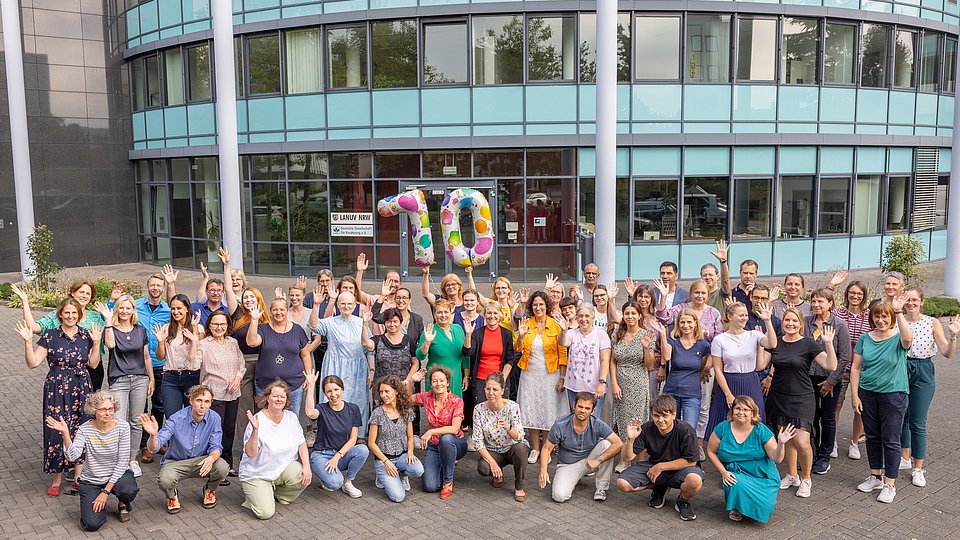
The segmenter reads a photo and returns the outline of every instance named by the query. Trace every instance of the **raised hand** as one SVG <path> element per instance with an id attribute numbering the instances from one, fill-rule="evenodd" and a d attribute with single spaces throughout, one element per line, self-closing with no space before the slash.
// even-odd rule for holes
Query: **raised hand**
<path id="1" fill-rule="evenodd" d="M 16 330 L 18 334 L 22 337 L 24 341 L 30 343 L 33 338 L 33 333 L 27 324 L 24 320 L 19 320 L 16 324 Z"/>
<path id="2" fill-rule="evenodd" d="M 218 256 L 224 266 L 228 266 L 230 263 L 230 253 L 228 249 L 221 246 L 218 250 Z"/>
<path id="3" fill-rule="evenodd" d="M 755 306 L 755 311 L 762 321 L 766 322 L 770 325 L 770 320 L 772 316 L 772 310 L 769 303 L 763 302 Z"/>
<path id="4" fill-rule="evenodd" d="M 473 271 L 473 266 L 471 265 L 472 266 L 467 266 L 463 268 L 464 271 L 467 276 L 471 276 Z"/>
<path id="5" fill-rule="evenodd" d="M 368 311 L 364 311 L 362 315 L 361 316 L 362 319 L 364 324 L 369 324 L 372 320 L 372 316 L 373 318 L 372 312 Z"/>
<path id="6" fill-rule="evenodd" d="M 642 431 L 642 422 L 638 419 L 634 418 L 628 422 L 627 427 L 627 439 L 634 440 L 640 436 Z"/>
<path id="7" fill-rule="evenodd" d="M 283 288 L 279 286 L 275 288 L 275 298 L 286 298 L 285 292 Z"/>
<path id="8" fill-rule="evenodd" d="M 551 289 L 559 284 L 559 279 L 553 273 L 549 273 L 546 275 L 545 288 L 547 290 Z"/>
<path id="9" fill-rule="evenodd" d="M 634 296 L 639 284 L 637 283 L 628 276 L 624 281 L 624 288 L 631 299 Z"/>
<path id="10" fill-rule="evenodd" d="M 204 280 L 208 280 L 209 278 L 209 274 L 207 268 L 201 260 L 200 265 L 200 271 L 202 276 Z"/>
<path id="11" fill-rule="evenodd" d="M 608 295 L 609 302 L 613 303 L 615 300 L 619 292 L 619 288 L 615 281 L 610 283 L 607 287 Z"/>
<path id="12" fill-rule="evenodd" d="M 531 292 L 531 287 L 520 287 L 520 302 L 524 304 L 528 302 Z"/>
<path id="13" fill-rule="evenodd" d="M 787 426 L 781 427 L 778 433 L 777 438 L 779 444 L 785 444 L 796 436 L 796 428 L 792 424 L 788 424 Z"/>
<path id="14" fill-rule="evenodd" d="M 69 433 L 69 428 L 62 416 L 57 419 L 51 416 L 46 416 L 46 423 L 47 427 L 59 433 Z"/>
<path id="15" fill-rule="evenodd" d="M 193 341 L 197 341 L 197 334 L 185 325 L 181 330 L 181 333 L 186 340 Z"/>
<path id="16" fill-rule="evenodd" d="M 250 311 L 251 321 L 259 321 L 263 315 L 263 312 L 258 304 L 249 310 Z"/>
<path id="17" fill-rule="evenodd" d="M 658 292 L 659 290 L 660 296 L 665 297 L 669 292 L 669 286 L 665 283 L 664 283 L 662 279 L 658 278 L 652 281 L 653 285 Z"/>
<path id="18" fill-rule="evenodd" d="M 28 302 L 28 296 L 26 292 L 14 283 L 11 287 L 11 291 L 20 299 L 22 304 L 26 305 Z"/>
<path id="19" fill-rule="evenodd" d="M 154 436 L 158 434 L 159 428 L 158 422 L 154 416 L 143 413 L 139 417 L 143 431 L 149 435 Z"/>
<path id="20" fill-rule="evenodd" d="M 433 342 L 436 336 L 436 330 L 435 325 L 431 323 L 426 326 L 424 330 L 424 341 L 429 344 Z"/>
<path id="21" fill-rule="evenodd" d="M 948 327 L 952 334 L 955 336 L 960 333 L 960 315 L 955 315 L 948 324 Z"/>
<path id="22" fill-rule="evenodd" d="M 94 304 L 94 310 L 102 316 L 105 321 L 110 321 L 112 318 L 113 312 L 103 301 L 99 301 Z"/>
<path id="23" fill-rule="evenodd" d="M 173 269 L 172 265 L 167 264 L 163 266 L 161 273 L 164 279 L 168 284 L 172 284 L 176 282 L 180 272 Z"/>
<path id="24" fill-rule="evenodd" d="M 156 337 L 158 341 L 164 341 L 168 336 L 168 329 L 167 325 L 155 324 L 153 330 Z"/>
<path id="25" fill-rule="evenodd" d="M 366 257 L 365 253 L 360 253 L 357 258 L 356 267 L 357 271 L 366 271 L 369 264 Z"/>
<path id="26" fill-rule="evenodd" d="M 562 315 L 560 316 L 554 316 L 553 318 L 555 322 L 559 325 L 562 330 L 567 330 L 568 328 L 568 324 L 567 320 L 562 317 Z"/>
<path id="27" fill-rule="evenodd" d="M 311 387 L 315 387 L 316 384 L 319 377 L 319 371 L 313 370 L 309 372 L 305 371 L 302 372 L 304 373 L 306 386 Z"/>
<path id="28" fill-rule="evenodd" d="M 840 270 L 834 274 L 829 283 L 831 287 L 835 287 L 843 283 L 846 279 L 848 275 L 848 272 L 844 270 Z"/>
<path id="29" fill-rule="evenodd" d="M 664 336 L 667 334 L 667 329 L 659 320 L 657 321 L 656 321 L 652 324 L 653 328 L 659 335 Z"/>
<path id="30" fill-rule="evenodd" d="M 426 368 L 422 368 L 414 373 L 410 378 L 412 382 L 417 383 L 423 381 L 426 375 Z"/>
<path id="31" fill-rule="evenodd" d="M 329 299 L 334 299 L 337 295 L 337 291 L 336 286 L 332 281 L 328 284 L 326 292 Z"/>
<path id="32" fill-rule="evenodd" d="M 579 301 L 583 301 L 584 296 L 581 288 L 579 284 L 575 284 L 570 288 L 570 292 L 571 296 Z"/>
<path id="33" fill-rule="evenodd" d="M 522 339 L 529 330 L 528 319 L 529 318 L 525 317 L 520 320 L 518 330 L 517 328 L 518 336 Z"/>
<path id="34" fill-rule="evenodd" d="M 833 343 L 834 339 L 836 335 L 836 330 L 832 325 L 828 325 L 824 324 L 821 335 L 824 343 Z"/>
<path id="35" fill-rule="evenodd" d="M 103 332 L 103 326 L 98 325 L 96 324 L 92 324 L 88 331 L 93 341 L 97 342 L 101 341 Z"/>
<path id="36" fill-rule="evenodd" d="M 428 264 L 420 266 L 421 272 L 424 276 L 425 275 L 429 276 L 430 272 L 430 269 Z"/>
<path id="37" fill-rule="evenodd" d="M 640 337 L 641 345 L 645 348 L 650 348 L 654 342 L 655 334 L 650 331 L 644 331 Z"/>
<path id="38" fill-rule="evenodd" d="M 258 430 L 259 426 L 259 422 L 257 416 L 247 409 L 246 414 L 249 423 L 254 430 Z"/>
<path id="39" fill-rule="evenodd" d="M 710 251 L 711 255 L 715 257 L 721 264 L 727 262 L 729 246 L 727 244 L 725 240 L 721 239 L 721 240 L 716 241 L 716 247 L 715 251 Z"/>
<path id="40" fill-rule="evenodd" d="M 306 287 L 307 281 L 306 276 L 302 275 L 297 278 L 295 282 L 295 286 L 300 287 L 298 288 L 306 289 Z"/>
<path id="41" fill-rule="evenodd" d="M 770 294 L 770 301 L 778 299 L 785 293 L 781 285 L 776 284 L 771 286 L 769 290 Z"/>
<path id="42" fill-rule="evenodd" d="M 892 306 L 895 312 L 902 312 L 907 299 L 903 293 L 892 299 Z"/>
<path id="43" fill-rule="evenodd" d="M 121 283 L 118 282 L 113 285 L 110 296 L 109 298 L 111 302 L 114 302 L 121 297 L 124 291 Z"/>

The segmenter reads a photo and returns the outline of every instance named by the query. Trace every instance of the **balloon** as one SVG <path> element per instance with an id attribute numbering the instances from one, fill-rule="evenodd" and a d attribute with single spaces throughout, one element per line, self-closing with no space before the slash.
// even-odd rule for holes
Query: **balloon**
<path id="1" fill-rule="evenodd" d="M 441 209 L 441 229 L 444 241 L 446 254 L 454 263 L 462 267 L 478 266 L 487 262 L 493 251 L 493 236 L 490 206 L 485 196 L 479 191 L 469 188 L 462 188 L 451 191 L 444 200 Z M 460 212 L 466 209 L 470 210 L 474 226 L 476 242 L 472 248 L 464 246 L 461 235 L 459 216 Z"/>
<path id="2" fill-rule="evenodd" d="M 418 189 L 384 198 L 378 202 L 378 211 L 381 216 L 386 217 L 396 216 L 403 212 L 408 215 L 410 223 L 410 231 L 414 248 L 415 263 L 419 266 L 429 266 L 435 261 L 435 257 L 429 216 L 425 199 L 422 191 Z"/>

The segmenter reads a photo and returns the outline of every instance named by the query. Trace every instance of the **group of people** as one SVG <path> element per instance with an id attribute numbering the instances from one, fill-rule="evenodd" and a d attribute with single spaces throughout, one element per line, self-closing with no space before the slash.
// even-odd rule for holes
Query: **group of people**
<path id="1" fill-rule="evenodd" d="M 939 320 L 922 315 L 923 293 L 894 272 L 885 277 L 882 297 L 868 303 L 868 288 L 857 280 L 846 285 L 838 307 L 834 299 L 847 274 L 839 271 L 823 288 L 808 290 L 800 274 L 789 274 L 780 286 L 759 284 L 756 261 L 741 261 L 739 284 L 731 286 L 727 246 L 722 240 L 687 291 L 678 286 L 678 265 L 667 260 L 650 286 L 625 279 L 626 302 L 616 307 L 620 285 L 600 283 L 600 269 L 592 262 L 583 269 L 584 280 L 567 288 L 549 274 L 542 290 L 515 289 L 507 278 L 494 279 L 489 298 L 478 291 L 468 267 L 466 286 L 456 274 L 445 275 L 434 293 L 428 267 L 423 268 L 420 292 L 431 308 L 432 323 L 410 309 L 412 294 L 395 271 L 388 272 L 377 296 L 361 290 L 367 257 L 358 256 L 355 276 L 335 277 L 324 269 L 310 291 L 303 276 L 287 289 L 277 288 L 268 304 L 221 248 L 222 280 L 205 271 L 194 301 L 176 290 L 178 272 L 169 267 L 147 279 L 146 297 L 135 299 L 116 287 L 107 302 L 96 301 L 91 283 L 77 282 L 55 312 L 35 321 L 25 293 L 17 287 L 25 318 L 17 325 L 28 367 L 50 366 L 44 387 L 44 472 L 54 475 L 47 495 L 58 496 L 68 470 L 81 499 L 81 528 L 92 531 L 103 526 L 108 495 L 117 496 L 119 521 L 128 521 L 143 464 L 161 459 L 157 480 L 171 514 L 181 510 L 178 482 L 189 477 L 203 477 L 202 507 L 216 507 L 218 488 L 239 479 L 246 508 L 259 519 L 270 519 L 279 505 L 294 502 L 316 476 L 320 488 L 361 498 L 355 479 L 372 454 L 377 487 L 393 502 L 402 502 L 417 477 L 423 490 L 445 499 L 453 495 L 456 464 L 470 451 L 478 452 L 477 472 L 500 488 L 507 465 L 514 469 L 513 499 L 525 501 L 525 466 L 538 465 L 538 484 L 562 504 L 585 475 L 595 476 L 594 500 L 605 501 L 614 473 L 622 492 L 652 491 L 649 506 L 661 509 L 671 488 L 679 490 L 673 506 L 684 521 L 697 518 L 689 502 L 702 490 L 706 460 L 720 473 L 730 519 L 766 522 L 773 513 L 778 491 L 795 487 L 797 497 L 811 497 L 813 474 L 826 474 L 837 453 L 837 422 L 849 387 L 855 416 L 848 457 L 859 460 L 860 436 L 865 436 L 870 475 L 857 487 L 862 492 L 880 491 L 878 501 L 893 502 L 899 470 L 909 468 L 913 485 L 925 487 L 926 417 L 935 389 L 933 356 L 955 354 L 960 317 L 949 322 L 949 338 Z"/>

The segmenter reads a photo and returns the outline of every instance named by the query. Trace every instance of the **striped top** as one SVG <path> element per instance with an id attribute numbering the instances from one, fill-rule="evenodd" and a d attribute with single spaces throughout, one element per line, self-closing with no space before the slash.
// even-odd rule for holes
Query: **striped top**
<path id="1" fill-rule="evenodd" d="M 858 314 L 849 311 L 842 307 L 833 309 L 833 314 L 847 324 L 849 332 L 851 351 L 855 348 L 858 340 L 862 334 L 871 331 L 872 327 L 869 315 L 869 309 L 865 309 Z M 851 360 L 846 369 L 849 371 L 852 364 L 852 353 Z"/>
<path id="2" fill-rule="evenodd" d="M 115 425 L 105 433 L 101 432 L 93 426 L 92 420 L 85 422 L 78 428 L 70 446 L 63 451 L 68 461 L 75 461 L 85 454 L 85 464 L 79 480 L 96 485 L 105 485 L 109 483 L 116 483 L 129 467 L 130 457 L 130 427 L 128 423 L 122 420 L 117 420 Z"/>

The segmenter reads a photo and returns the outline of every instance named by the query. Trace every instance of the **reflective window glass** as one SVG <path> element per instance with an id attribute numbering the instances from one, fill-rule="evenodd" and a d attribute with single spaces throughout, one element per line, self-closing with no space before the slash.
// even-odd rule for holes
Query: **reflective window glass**
<path id="1" fill-rule="evenodd" d="M 902 176 L 888 177 L 887 192 L 887 208 L 885 224 L 885 231 L 889 231 L 906 230 L 909 225 L 909 220 L 908 205 L 909 197 L 910 177 Z"/>
<path id="2" fill-rule="evenodd" d="M 738 238 L 757 238 L 770 236 L 771 197 L 772 179 L 734 179 L 734 197 L 732 217 L 733 223 L 733 237 Z"/>
<path id="3" fill-rule="evenodd" d="M 524 152 L 521 150 L 479 150 L 474 153 L 474 176 L 479 177 L 516 177 L 523 176 L 524 166 Z"/>
<path id="4" fill-rule="evenodd" d="M 435 178 L 444 177 L 471 177 L 471 154 L 467 152 L 438 151 L 436 152 L 424 152 L 423 159 L 423 176 Z"/>
<path id="5" fill-rule="evenodd" d="M 780 177 L 778 204 L 779 209 L 776 235 L 781 238 L 804 238 L 812 236 L 813 218 L 813 186 L 814 178 L 810 176 Z"/>
<path id="6" fill-rule="evenodd" d="M 579 203 L 580 213 L 578 217 L 578 223 L 580 227 L 595 228 L 596 218 L 596 183 L 595 178 L 580 178 L 579 187 Z M 625 212 L 616 212 L 615 222 L 616 226 L 616 244 L 626 244 L 629 240 L 629 214 Z M 616 189 L 617 201 L 630 201 L 630 180 L 626 178 L 616 178 Z"/>
<path id="7" fill-rule="evenodd" d="M 359 212 L 376 214 L 375 204 L 373 197 L 373 186 L 371 181 L 351 181 L 349 182 L 330 182 L 330 212 L 334 214 L 342 212 L 351 213 Z M 331 227 L 331 241 L 335 243 L 373 243 L 373 236 L 353 236 L 348 232 L 338 231 Z"/>
<path id="8" fill-rule="evenodd" d="M 372 26 L 372 50 L 373 88 L 380 88 L 417 87 L 417 26 L 415 20 L 397 20 L 393 21 L 375 22 Z"/>
<path id="9" fill-rule="evenodd" d="M 420 156 L 419 152 L 378 152 L 375 156 L 375 178 L 418 178 L 421 176 L 420 171 Z"/>
<path id="10" fill-rule="evenodd" d="M 294 94 L 320 92 L 322 88 L 322 80 L 321 41 L 319 28 L 308 28 L 297 30 L 289 30 L 284 33 L 286 52 L 285 60 L 286 80 L 286 94 Z"/>
<path id="11" fill-rule="evenodd" d="M 820 189 L 818 205 L 819 209 L 819 215 L 818 234 L 824 234 L 849 233 L 849 212 L 850 208 L 849 193 L 850 178 L 820 178 Z"/>
<path id="12" fill-rule="evenodd" d="M 943 82 L 942 91 L 949 93 L 954 93 L 956 88 L 957 55 L 958 43 L 956 39 L 947 38 L 945 41 L 945 51 L 943 65 Z"/>
<path id="13" fill-rule="evenodd" d="M 281 92 L 280 57 L 279 37 L 275 34 L 247 37 L 248 59 L 248 80 L 250 95 L 273 94 Z"/>
<path id="14" fill-rule="evenodd" d="M 936 92 L 939 79 L 940 41 L 941 34 L 925 32 L 921 41 L 920 59 L 921 65 L 920 70 L 920 83 L 919 90 L 922 92 Z"/>
<path id="15" fill-rule="evenodd" d="M 854 80 L 855 60 L 855 45 L 856 27 L 851 25 L 826 23 L 825 28 L 824 57 L 824 64 L 823 83 L 828 84 L 853 84 Z"/>
<path id="16" fill-rule="evenodd" d="M 167 105 L 179 105 L 183 103 L 184 99 L 183 70 L 183 65 L 181 49 L 178 47 L 164 51 L 166 102 Z"/>
<path id="17" fill-rule="evenodd" d="M 370 153 L 332 153 L 330 156 L 330 177 L 335 179 L 340 178 L 372 178 L 372 159 Z"/>
<path id="18" fill-rule="evenodd" d="M 422 27 L 424 31 L 423 78 L 425 84 L 444 84 L 467 83 L 467 26 L 465 22 L 449 23 L 426 24 Z"/>
<path id="19" fill-rule="evenodd" d="M 729 81 L 730 37 L 730 15 L 703 15 L 693 14 L 687 16 L 687 35 L 686 62 L 687 68 L 686 79 L 692 82 L 725 83 Z"/>
<path id="20" fill-rule="evenodd" d="M 574 17 L 529 17 L 527 25 L 528 68 L 528 79 L 532 81 L 543 80 L 574 80 L 577 52 L 575 32 Z"/>
<path id="21" fill-rule="evenodd" d="M 526 180 L 526 196 L 524 204 L 526 211 L 526 235 L 528 244 L 574 243 L 577 219 L 575 196 L 576 182 L 572 179 L 539 178 Z"/>
<path id="22" fill-rule="evenodd" d="M 853 235 L 870 235 L 878 233 L 879 222 L 878 218 L 880 209 L 881 193 L 881 177 L 877 175 L 862 175 L 857 177 L 855 188 Z"/>
<path id="23" fill-rule="evenodd" d="M 354 27 L 327 29 L 328 72 L 328 85 L 332 88 L 355 88 L 367 86 L 366 30 L 366 26 L 356 26 Z"/>
<path id="24" fill-rule="evenodd" d="M 725 177 L 689 177 L 684 179 L 683 208 L 683 240 L 714 240 L 726 237 L 728 205 L 728 193 L 729 179 Z"/>
<path id="25" fill-rule="evenodd" d="M 288 241 L 286 184 L 282 182 L 260 182 L 252 184 L 253 198 L 252 204 L 253 232 L 253 240 L 266 241 L 284 242 Z"/>
<path id="26" fill-rule="evenodd" d="M 289 182 L 287 189 L 289 200 L 291 233 L 290 242 L 326 242 L 328 238 L 328 223 L 329 215 L 327 181 L 315 181 L 313 182 Z"/>
<path id="27" fill-rule="evenodd" d="M 862 24 L 861 53 L 861 86 L 881 88 L 886 86 L 890 35 L 890 29 L 887 25 L 871 24 Z"/>
<path id="28" fill-rule="evenodd" d="M 514 84 L 523 82 L 523 22 L 520 16 L 490 16 L 486 17 L 473 17 L 473 69 L 474 85 L 500 84 Z"/>
<path id="29" fill-rule="evenodd" d="M 916 32 L 898 31 L 896 34 L 896 40 L 894 46 L 894 86 L 901 88 L 911 88 L 915 86 L 915 58 Z"/>
<path id="30" fill-rule="evenodd" d="M 786 84 L 817 84 L 817 64 L 819 45 L 819 21 L 815 19 L 794 18 L 786 17 L 783 23 L 783 46 L 781 54 L 781 83 Z"/>
<path id="31" fill-rule="evenodd" d="M 155 54 L 149 56 L 144 59 L 145 70 L 146 74 L 146 107 L 158 107 L 162 105 L 161 94 L 161 80 L 159 56 Z"/>
<path id="32" fill-rule="evenodd" d="M 579 49 L 580 81 L 585 82 L 595 82 L 596 78 L 596 13 L 581 13 L 579 17 L 579 36 L 580 44 Z M 617 48 L 618 52 L 617 71 L 617 81 L 626 82 L 630 81 L 630 56 L 631 50 L 630 39 L 630 13 L 619 13 L 617 20 Z"/>
<path id="33" fill-rule="evenodd" d="M 773 19 L 754 19 L 740 18 L 738 22 L 737 79 L 742 80 L 769 81 L 775 81 L 777 30 L 777 21 Z"/>
<path id="34" fill-rule="evenodd" d="M 211 99 L 211 81 L 210 58 L 210 49 L 208 45 L 203 45 L 195 47 L 186 48 L 187 58 L 187 70 L 189 90 L 189 100 L 194 101 L 202 101 Z"/>
<path id="35" fill-rule="evenodd" d="M 636 79 L 674 80 L 680 77 L 681 18 L 677 16 L 637 16 L 635 20 L 637 40 L 635 52 Z"/>
<path id="36" fill-rule="evenodd" d="M 634 241 L 677 239 L 677 197 L 678 179 L 636 179 L 634 183 L 633 227 Z"/>

